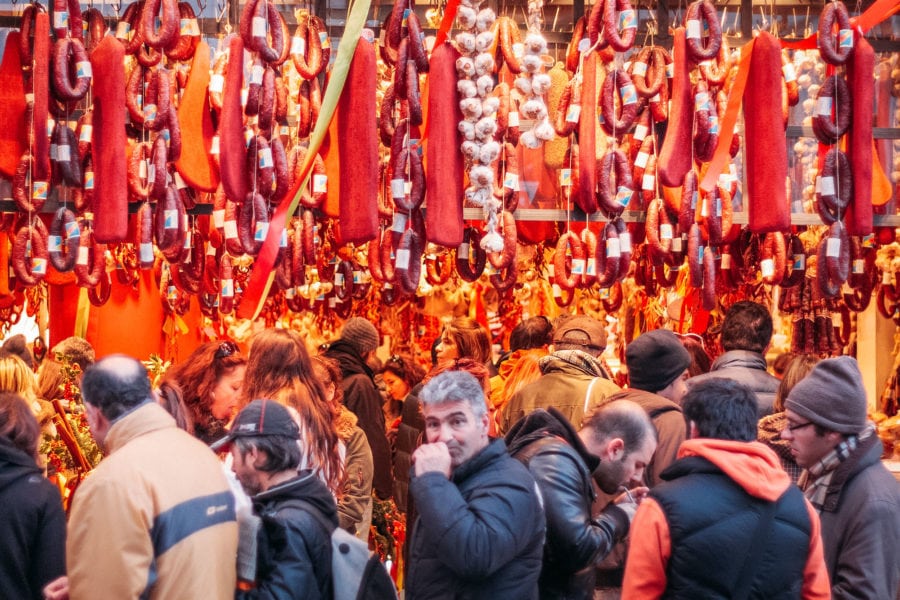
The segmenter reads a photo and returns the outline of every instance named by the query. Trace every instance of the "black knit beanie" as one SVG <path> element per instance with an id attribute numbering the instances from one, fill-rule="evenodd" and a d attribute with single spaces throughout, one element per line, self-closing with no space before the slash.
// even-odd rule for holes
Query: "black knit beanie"
<path id="1" fill-rule="evenodd" d="M 665 388 L 682 375 L 691 363 L 690 355 L 678 338 L 672 331 L 665 329 L 658 329 L 641 334 L 626 347 L 626 364 L 631 388 L 652 392 L 656 392 Z"/>

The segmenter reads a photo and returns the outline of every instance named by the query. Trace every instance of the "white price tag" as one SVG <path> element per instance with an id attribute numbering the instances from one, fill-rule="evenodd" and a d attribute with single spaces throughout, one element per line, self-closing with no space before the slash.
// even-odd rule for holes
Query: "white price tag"
<path id="1" fill-rule="evenodd" d="M 676 253 L 680 253 L 684 246 L 684 238 L 681 236 L 676 236 L 672 238 L 671 251 Z"/>
<path id="2" fill-rule="evenodd" d="M 71 159 L 71 147 L 68 145 L 59 145 L 56 149 L 56 157 L 59 162 L 69 162 Z"/>
<path id="3" fill-rule="evenodd" d="M 774 276 L 775 272 L 775 264 L 773 259 L 769 258 L 763 259 L 760 263 L 760 269 L 761 273 L 764 278 L 770 278 Z"/>
<path id="4" fill-rule="evenodd" d="M 92 136 L 92 124 L 83 124 L 79 133 L 79 142 L 91 142 Z"/>
<path id="5" fill-rule="evenodd" d="M 255 225 L 254 237 L 254 241 L 261 243 L 265 241 L 269 228 L 269 223 L 257 221 Z"/>
<path id="6" fill-rule="evenodd" d="M 589 276 L 596 276 L 596 258 L 592 257 L 587 260 L 586 267 L 586 274 Z"/>
<path id="7" fill-rule="evenodd" d="M 457 252 L 457 258 L 464 261 L 468 260 L 469 256 L 469 244 L 465 242 L 458 247 Z"/>
<path id="8" fill-rule="evenodd" d="M 520 123 L 520 120 L 518 111 L 510 111 L 508 115 L 508 127 L 519 127 Z"/>
<path id="9" fill-rule="evenodd" d="M 234 239 L 238 237 L 237 225 L 235 220 L 227 220 L 224 224 L 224 234 L 225 238 L 230 239 Z"/>
<path id="10" fill-rule="evenodd" d="M 642 169 L 646 168 L 650 156 L 648 153 L 641 151 L 635 156 L 634 166 Z"/>
<path id="11" fill-rule="evenodd" d="M 806 266 L 806 255 L 803 253 L 800 253 L 793 255 L 793 270 L 805 270 Z"/>
<path id="12" fill-rule="evenodd" d="M 626 106 L 638 103 L 639 99 L 636 88 L 632 83 L 621 88 L 620 92 L 622 104 Z"/>
<path id="13" fill-rule="evenodd" d="M 213 155 L 220 155 L 220 138 L 218 135 L 214 135 L 211 141 L 210 154 Z"/>
<path id="14" fill-rule="evenodd" d="M 554 283 L 552 285 L 552 290 L 553 296 L 558 298 L 562 298 L 563 295 L 561 287 L 558 284 Z"/>
<path id="15" fill-rule="evenodd" d="M 865 271 L 865 259 L 854 259 L 852 262 L 851 270 L 853 274 L 863 274 Z"/>
<path id="16" fill-rule="evenodd" d="M 392 179 L 390 183 L 391 193 L 393 199 L 403 199 L 406 195 L 406 180 L 402 179 Z"/>
<path id="17" fill-rule="evenodd" d="M 213 223 L 216 228 L 220 228 L 224 227 L 225 219 L 225 210 L 223 209 L 212 210 Z"/>
<path id="18" fill-rule="evenodd" d="M 68 28 L 69 22 L 69 15 L 67 11 L 57 11 L 59 12 L 54 12 L 53 16 L 54 28 L 57 29 Z"/>
<path id="19" fill-rule="evenodd" d="M 832 112 L 833 101 L 832 97 L 825 96 L 817 98 L 816 103 L 816 115 L 830 116 Z"/>
<path id="20" fill-rule="evenodd" d="M 129 22 L 125 21 L 119 21 L 116 28 L 116 32 L 115 37 L 122 39 L 130 39 L 131 27 Z"/>
<path id="21" fill-rule="evenodd" d="M 583 275 L 584 273 L 586 264 L 584 259 L 572 259 L 571 273 L 574 275 Z"/>
<path id="22" fill-rule="evenodd" d="M 660 224 L 659 232 L 659 236 L 661 240 L 673 240 L 674 235 L 673 226 L 667 223 Z"/>
<path id="23" fill-rule="evenodd" d="M 398 233 L 403 233 L 406 228 L 408 218 L 406 214 L 397 212 L 393 216 L 391 231 Z"/>
<path id="24" fill-rule="evenodd" d="M 153 244 L 149 242 L 139 244 L 139 252 L 140 262 L 144 263 L 148 263 L 153 262 L 154 259 Z M 210 248 L 214 250 L 211 245 Z"/>
<path id="25" fill-rule="evenodd" d="M 576 123 L 579 121 L 581 110 L 581 105 L 577 104 L 570 104 L 567 111 L 566 116 L 566 122 L 571 123 Z"/>
<path id="26" fill-rule="evenodd" d="M 395 263 L 395 268 L 403 270 L 408 269 L 410 261 L 410 249 L 397 249 Z"/>
<path id="27" fill-rule="evenodd" d="M 258 153 L 258 158 L 259 168 L 270 168 L 274 166 L 271 148 L 261 148 Z"/>
<path id="28" fill-rule="evenodd" d="M 234 296 L 234 284 L 232 279 L 222 279 L 220 283 L 220 291 L 222 298 L 229 298 Z"/>
<path id="29" fill-rule="evenodd" d="M 254 84 L 259 85 L 262 83 L 265 70 L 264 65 L 256 64 L 252 66 L 250 71 L 249 84 Z"/>
<path id="30" fill-rule="evenodd" d="M 89 254 L 90 248 L 87 246 L 79 246 L 76 262 L 79 266 L 87 266 L 89 263 Z"/>
<path id="31" fill-rule="evenodd" d="M 164 229 L 169 230 L 174 230 L 178 229 L 179 224 L 178 213 L 177 209 L 165 209 L 164 212 Z"/>
<path id="32" fill-rule="evenodd" d="M 646 75 L 648 68 L 648 64 L 644 62 L 636 62 L 633 67 L 632 76 L 638 76 L 642 77 Z"/>
<path id="33" fill-rule="evenodd" d="M 291 42 L 291 48 L 290 53 L 293 55 L 298 55 L 305 58 L 306 50 L 306 45 L 305 38 L 297 36 L 293 36 Z"/>
<path id="34" fill-rule="evenodd" d="M 686 39 L 694 39 L 698 40 L 701 39 L 701 25 L 700 21 L 695 19 L 687 20 L 686 27 Z"/>
<path id="35" fill-rule="evenodd" d="M 655 191 L 655 176 L 652 174 L 644 173 L 642 180 L 642 190 L 647 191 Z"/>
<path id="36" fill-rule="evenodd" d="M 252 22 L 252 37 L 266 37 L 267 33 L 267 20 L 262 17 L 253 17 Z"/>
<path id="37" fill-rule="evenodd" d="M 631 253 L 632 251 L 631 235 L 627 230 L 619 235 L 619 241 L 620 249 L 621 253 Z"/>
<path id="38" fill-rule="evenodd" d="M 31 266 L 32 274 L 37 275 L 45 275 L 47 271 L 47 258 L 42 258 L 36 257 L 31 260 Z"/>
<path id="39" fill-rule="evenodd" d="M 817 185 L 819 193 L 824 196 L 831 196 L 835 195 L 835 187 L 834 178 L 831 176 L 825 176 L 823 177 L 819 177 L 817 181 Z"/>
<path id="40" fill-rule="evenodd" d="M 831 258 L 840 258 L 840 253 L 841 247 L 840 238 L 836 238 L 828 237 L 826 244 L 826 257 Z"/>
<path id="41" fill-rule="evenodd" d="M 634 139 L 640 142 L 644 140 L 649 132 L 649 128 L 646 125 L 640 124 L 636 126 L 635 131 L 633 135 Z"/>
<path id="42" fill-rule="evenodd" d="M 48 252 L 57 252 L 61 251 L 62 247 L 62 237 L 57 235 L 48 235 Z"/>
<path id="43" fill-rule="evenodd" d="M 785 81 L 789 83 L 796 80 L 796 71 L 793 63 L 788 62 L 782 66 L 782 70 Z"/>
<path id="44" fill-rule="evenodd" d="M 609 258 L 619 258 L 621 254 L 620 244 L 620 240 L 616 237 L 617 238 L 608 238 L 606 241 L 606 256 L 609 260 Z"/>
<path id="45" fill-rule="evenodd" d="M 519 179 L 518 174 L 509 172 L 507 172 L 504 179 L 504 187 L 513 191 L 519 191 Z"/>
<path id="46" fill-rule="evenodd" d="M 224 89 L 224 76 L 221 74 L 213 74 L 210 78 L 209 91 L 213 93 L 222 93 Z"/>
<path id="47" fill-rule="evenodd" d="M 321 174 L 314 174 L 313 177 L 313 193 L 327 193 L 327 182 L 328 180 L 327 175 Z"/>

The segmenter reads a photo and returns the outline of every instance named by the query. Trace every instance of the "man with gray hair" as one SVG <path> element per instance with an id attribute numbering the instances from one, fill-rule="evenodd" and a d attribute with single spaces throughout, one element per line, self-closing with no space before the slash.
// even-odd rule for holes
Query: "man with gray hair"
<path id="1" fill-rule="evenodd" d="M 216 455 L 204 444 L 176 426 L 174 419 L 153 398 L 147 372 L 139 360 L 116 354 L 87 367 L 81 385 L 89 427 L 106 456 L 80 487 L 73 501 L 67 541 L 67 566 L 70 599 L 200 598 L 233 599 L 236 580 L 237 525 L 235 519 L 234 498 Z"/>
<path id="2" fill-rule="evenodd" d="M 419 396 L 424 414 L 426 442 L 415 451 L 410 489 L 419 514 L 411 533 L 406 595 L 410 599 L 462 597 L 537 599 L 545 523 L 534 480 L 524 466 L 509 455 L 503 439 L 491 439 L 488 435 L 489 419 L 484 390 L 473 375 L 461 371 L 447 371 L 432 378 L 423 388 Z"/>

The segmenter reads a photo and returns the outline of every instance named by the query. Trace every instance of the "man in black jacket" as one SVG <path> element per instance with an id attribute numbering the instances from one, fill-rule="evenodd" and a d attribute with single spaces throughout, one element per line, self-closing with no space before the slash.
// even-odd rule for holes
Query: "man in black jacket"
<path id="1" fill-rule="evenodd" d="M 374 383 L 374 374 L 366 363 L 367 357 L 379 347 L 379 336 L 375 327 L 366 319 L 359 317 L 353 317 L 346 322 L 339 339 L 330 345 L 325 355 L 339 362 L 342 373 L 342 385 L 345 405 L 358 416 L 358 425 L 365 433 L 372 453 L 374 469 L 373 488 L 377 497 L 383 500 L 390 498 L 392 494 L 392 464 L 390 447 L 387 439 L 384 414 L 382 408 L 383 400 Z"/>
<path id="2" fill-rule="evenodd" d="M 593 596 L 595 567 L 628 532 L 630 520 L 638 506 L 627 494 L 606 507 L 596 518 L 592 518 L 591 508 L 596 496 L 591 481 L 592 477 L 606 494 L 614 494 L 631 481 L 640 479 L 644 468 L 650 461 L 656 446 L 656 432 L 646 412 L 638 405 L 629 401 L 612 401 L 588 416 L 583 428 L 577 432 L 561 413 L 554 408 L 535 410 L 515 425 L 506 438 L 512 455 L 526 465 L 536 480 L 543 498 L 547 522 L 547 533 L 539 585 L 541 599 L 589 599 Z M 635 494 L 639 499 L 646 491 L 645 487 Z"/>
<path id="3" fill-rule="evenodd" d="M 533 479 L 523 465 L 508 455 L 503 439 L 488 438 L 488 412 L 483 388 L 470 372 L 448 371 L 433 377 L 423 388 L 420 394 L 425 420 L 426 442 L 415 451 L 410 491 L 419 514 L 412 528 L 406 589 L 407 600 L 463 598 L 538 600 L 537 582 L 544 539 L 544 518 Z"/>
<path id="4" fill-rule="evenodd" d="M 301 458 L 299 427 L 285 408 L 273 400 L 254 400 L 238 414 L 228 436 L 212 445 L 218 450 L 230 447 L 234 462 L 232 467 L 243 488 L 252 497 L 255 512 L 262 518 L 258 535 L 257 580 L 255 588 L 238 592 L 236 598 L 246 600 L 259 598 L 280 599 L 330 600 L 332 596 L 331 547 L 330 533 L 338 524 L 336 504 L 327 487 L 311 471 L 297 471 Z"/>

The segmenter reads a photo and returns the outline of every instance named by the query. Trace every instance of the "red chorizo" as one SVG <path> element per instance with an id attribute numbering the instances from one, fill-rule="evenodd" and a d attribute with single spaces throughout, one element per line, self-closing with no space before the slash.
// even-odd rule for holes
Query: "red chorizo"
<path id="1" fill-rule="evenodd" d="M 818 25 L 817 46 L 821 57 L 826 63 L 837 66 L 845 63 L 849 57 L 853 48 L 853 34 L 850 21 L 849 13 L 844 3 L 839 0 L 826 3 L 819 18 Z M 836 23 L 838 27 L 838 44 L 836 49 L 833 29 Z M 845 39 L 849 35 L 849 42 Z"/>
<path id="2" fill-rule="evenodd" d="M 457 272 L 462 279 L 469 282 L 473 282 L 479 279 L 484 270 L 486 262 L 486 255 L 480 244 L 482 233 L 477 229 L 473 227 L 469 227 L 464 230 L 462 243 L 457 247 L 456 254 L 456 266 Z"/>
<path id="3" fill-rule="evenodd" d="M 690 58 L 696 63 L 716 57 L 722 44 L 722 34 L 715 6 L 710 0 L 697 0 L 689 5 L 685 16 L 686 36 L 686 47 Z M 702 38 L 702 34 L 704 27 L 708 29 L 708 36 L 705 46 Z"/>
<path id="4" fill-rule="evenodd" d="M 92 76 L 91 64 L 81 40 L 74 38 L 60 38 L 54 45 L 52 53 L 53 71 L 52 83 L 54 92 L 59 99 L 65 101 L 77 101 L 84 97 L 89 87 Z"/>
<path id="5" fill-rule="evenodd" d="M 144 0 L 140 20 L 141 31 L 144 43 L 151 48 L 162 50 L 172 48 L 178 40 L 179 27 L 180 23 L 178 4 L 177 0 Z M 159 21 L 160 25 L 158 30 L 156 29 L 157 13 L 161 10 Z"/>
<path id="6" fill-rule="evenodd" d="M 604 130 L 609 134 L 621 138 L 632 126 L 637 115 L 640 104 L 639 97 L 628 73 L 621 69 L 615 69 L 605 77 L 601 93 L 601 113 L 603 118 L 601 124 Z M 618 116 L 616 109 L 617 103 L 620 107 Z M 615 100 L 618 95 L 618 102 Z"/>
<path id="7" fill-rule="evenodd" d="M 619 215 L 628 204 L 634 192 L 630 166 L 624 153 L 618 149 L 610 149 L 604 156 L 602 160 L 597 162 L 598 199 L 600 207 L 610 216 Z"/>
<path id="8" fill-rule="evenodd" d="M 812 121 L 813 131 L 821 143 L 828 145 L 833 144 L 849 130 L 853 103 L 848 84 L 845 78 L 836 74 L 826 78 L 819 90 L 816 100 L 815 114 Z"/>
<path id="9" fill-rule="evenodd" d="M 238 236 L 245 253 L 252 257 L 258 255 L 268 231 L 269 216 L 265 200 L 260 193 L 250 192 L 246 200 L 238 209 Z"/>

